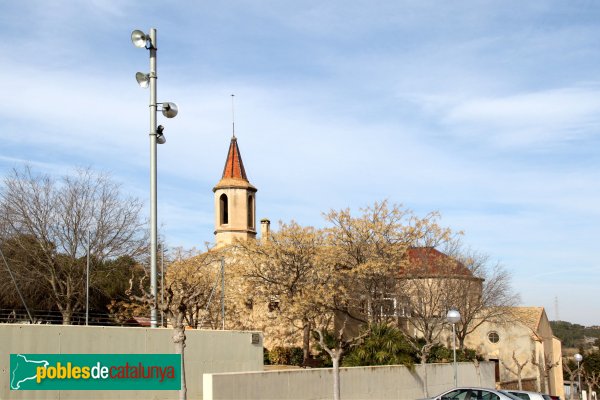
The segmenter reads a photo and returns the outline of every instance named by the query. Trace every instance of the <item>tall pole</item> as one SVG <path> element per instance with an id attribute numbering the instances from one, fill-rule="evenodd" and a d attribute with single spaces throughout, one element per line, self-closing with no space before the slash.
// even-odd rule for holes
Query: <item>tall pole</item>
<path id="1" fill-rule="evenodd" d="M 161 327 L 165 326 L 164 325 L 164 309 L 163 311 L 162 306 L 164 303 L 164 244 L 161 244 Z"/>
<path id="2" fill-rule="evenodd" d="M 156 139 L 157 119 L 157 76 L 156 72 L 157 44 L 157 32 L 155 28 L 150 29 L 150 71 L 149 75 L 150 103 L 149 107 L 150 111 L 150 226 L 150 239 L 151 287 L 151 293 L 153 300 L 151 311 L 151 328 L 157 328 L 157 237 L 157 143 Z"/>
<path id="3" fill-rule="evenodd" d="M 577 360 L 578 376 L 578 390 L 579 398 L 582 398 L 582 394 L 581 379 L 580 362 L 581 361 Z"/>
<path id="4" fill-rule="evenodd" d="M 580 362 L 583 360 L 583 356 L 580 354 L 578 353 L 574 355 L 574 357 L 577 362 L 578 382 L 578 397 L 581 398 L 582 398 L 581 378 Z"/>
<path id="5" fill-rule="evenodd" d="M 221 301 L 222 323 L 222 330 L 225 330 L 225 305 L 224 301 L 225 287 L 225 275 L 224 271 L 225 265 L 224 257 L 222 257 L 221 260 L 221 278 L 222 284 L 221 297 Z"/>
<path id="6" fill-rule="evenodd" d="M 457 369 L 456 350 L 456 338 L 455 327 L 455 323 L 452 324 L 453 330 L 453 351 L 454 371 L 454 387 L 458 387 L 457 382 Z"/>
<path id="7" fill-rule="evenodd" d="M 88 229 L 87 236 L 87 254 L 86 275 L 86 312 L 85 323 L 86 327 L 88 325 L 89 315 L 89 285 L 90 263 L 90 232 Z"/>

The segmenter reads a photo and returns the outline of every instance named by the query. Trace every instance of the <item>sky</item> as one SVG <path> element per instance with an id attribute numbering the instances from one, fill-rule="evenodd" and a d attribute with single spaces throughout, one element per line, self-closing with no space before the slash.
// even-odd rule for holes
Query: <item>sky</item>
<path id="1" fill-rule="evenodd" d="M 360 1 L 256 1 L 186 2 L 117 0 L 47 1 L 0 2 L 0 133 L 0 178 L 27 163 L 40 173 L 60 176 L 80 166 L 108 172 L 122 185 L 123 192 L 149 203 L 148 91 L 137 86 L 135 72 L 149 72 L 148 51 L 132 46 L 130 31 L 157 28 L 158 101 L 173 101 L 179 105 L 179 116 L 168 120 L 159 115 L 168 142 L 158 148 L 158 221 L 162 235 L 170 246 L 199 247 L 214 240 L 213 188 L 221 176 L 235 120 L 235 132 L 250 182 L 257 187 L 257 217 L 277 222 L 295 220 L 303 225 L 324 226 L 323 212 L 349 207 L 355 211 L 385 199 L 424 215 L 433 210 L 442 213 L 441 223 L 464 233 L 463 243 L 499 262 L 512 273 L 514 289 L 521 294 L 522 305 L 545 307 L 549 318 L 600 326 L 600 262 L 595 253 L 600 230 L 600 3 L 591 0 L 535 1 Z"/>

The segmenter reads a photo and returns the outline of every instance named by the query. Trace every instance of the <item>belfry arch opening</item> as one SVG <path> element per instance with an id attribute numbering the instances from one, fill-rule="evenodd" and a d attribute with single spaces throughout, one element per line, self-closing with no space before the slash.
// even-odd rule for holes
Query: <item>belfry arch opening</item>
<path id="1" fill-rule="evenodd" d="M 252 195 L 248 195 L 247 215 L 247 224 L 248 228 L 253 229 L 254 229 L 254 199 Z"/>
<path id="2" fill-rule="evenodd" d="M 220 199 L 219 203 L 220 207 L 219 206 L 220 212 L 220 223 L 221 225 L 228 224 L 228 198 L 226 194 L 222 194 L 219 199 Z"/>

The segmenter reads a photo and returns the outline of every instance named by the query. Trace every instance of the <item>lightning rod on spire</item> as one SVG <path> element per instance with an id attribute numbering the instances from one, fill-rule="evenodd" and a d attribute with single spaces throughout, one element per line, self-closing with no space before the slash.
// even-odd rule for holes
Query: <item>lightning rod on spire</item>
<path id="1" fill-rule="evenodd" d="M 231 94 L 232 114 L 232 133 L 234 139 L 235 137 L 235 123 L 234 106 L 234 94 Z"/>

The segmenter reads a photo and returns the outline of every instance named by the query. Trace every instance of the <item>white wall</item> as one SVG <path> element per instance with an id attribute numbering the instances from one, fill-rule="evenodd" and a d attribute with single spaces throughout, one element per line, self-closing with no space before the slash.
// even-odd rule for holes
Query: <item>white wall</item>
<path id="1" fill-rule="evenodd" d="M 289 400 L 294 399 L 312 400 L 332 399 L 332 369 L 299 369 L 291 370 L 260 372 L 213 374 L 204 374 L 204 400 L 257 399 Z M 427 397 L 424 390 L 424 367 L 418 364 L 412 371 L 404 366 L 386 366 L 341 368 L 341 396 L 342 400 L 365 399 L 403 399 L 412 400 Z M 458 386 L 477 386 L 494 388 L 494 362 L 481 362 L 478 370 L 473 363 L 458 363 Z M 436 395 L 453 386 L 453 364 L 427 364 L 426 367 L 429 396 Z"/>

